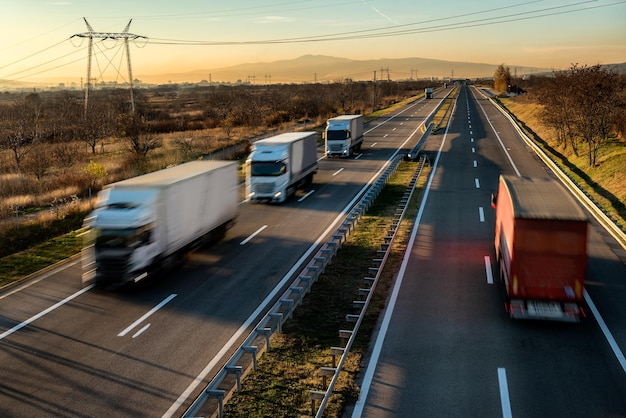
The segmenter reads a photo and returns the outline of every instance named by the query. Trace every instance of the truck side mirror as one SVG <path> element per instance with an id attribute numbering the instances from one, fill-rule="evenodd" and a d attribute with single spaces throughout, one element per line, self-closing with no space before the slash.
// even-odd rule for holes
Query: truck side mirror
<path id="1" fill-rule="evenodd" d="M 491 198 L 491 207 L 495 209 L 497 205 L 497 193 L 492 193 Z"/>

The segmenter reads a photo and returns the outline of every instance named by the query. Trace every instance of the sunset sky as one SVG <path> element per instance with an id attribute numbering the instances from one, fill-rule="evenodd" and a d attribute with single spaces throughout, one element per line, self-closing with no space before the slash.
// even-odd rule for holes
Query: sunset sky
<path id="1" fill-rule="evenodd" d="M 2 13 L 0 17 L 0 79 L 28 81 L 45 79 L 76 83 L 86 76 L 88 38 L 73 36 L 88 33 L 85 17 L 95 32 L 121 33 L 132 18 L 128 33 L 145 37 L 129 42 L 133 76 L 218 68 L 243 63 L 267 62 L 295 58 L 306 54 L 323 55 L 354 59 L 404 58 L 411 57 L 556 69 L 565 69 L 576 63 L 583 65 L 626 63 L 626 0 L 567 1 L 561 0 L 528 1 L 488 0 L 475 1 L 459 0 L 424 1 L 420 0 L 228 0 L 149 0 L 0 0 Z M 123 81 L 128 73 L 121 40 L 101 40 L 95 36 L 91 76 Z"/>

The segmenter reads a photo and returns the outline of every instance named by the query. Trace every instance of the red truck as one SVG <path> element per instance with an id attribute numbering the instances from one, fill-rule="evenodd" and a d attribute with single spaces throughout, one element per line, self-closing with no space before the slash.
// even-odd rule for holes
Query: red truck
<path id="1" fill-rule="evenodd" d="M 498 193 L 491 200 L 496 212 L 495 225 L 495 251 L 499 266 L 501 280 L 504 285 L 506 310 L 511 318 L 545 319 L 575 322 L 585 315 L 582 305 L 587 268 L 587 237 L 588 219 L 578 204 L 556 180 L 541 178 L 530 178 L 500 175 Z"/>

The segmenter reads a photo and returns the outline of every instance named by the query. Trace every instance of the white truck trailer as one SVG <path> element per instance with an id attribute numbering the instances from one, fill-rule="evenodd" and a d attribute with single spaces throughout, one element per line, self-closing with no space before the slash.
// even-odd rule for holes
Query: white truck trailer
<path id="1" fill-rule="evenodd" d="M 326 155 L 329 157 L 335 156 L 344 157 L 348 157 L 352 155 L 354 151 L 360 151 L 363 140 L 363 115 L 341 115 L 328 120 L 324 133 Z"/>
<path id="2" fill-rule="evenodd" d="M 194 161 L 108 185 L 98 195 L 95 209 L 85 219 L 85 226 L 89 228 L 82 253 L 83 269 L 83 285 L 94 283 L 103 287 L 115 288 L 139 282 L 145 278 L 183 264 L 185 254 L 209 242 L 221 239 L 237 217 L 239 200 L 237 166 L 236 162 L 218 161 Z"/>
<path id="3" fill-rule="evenodd" d="M 246 161 L 246 188 L 248 199 L 252 202 L 258 201 L 283 202 L 300 187 L 310 185 L 318 168 L 317 151 L 317 132 L 296 132 L 294 133 L 285 133 L 257 141 L 253 144 L 251 152 Z"/>

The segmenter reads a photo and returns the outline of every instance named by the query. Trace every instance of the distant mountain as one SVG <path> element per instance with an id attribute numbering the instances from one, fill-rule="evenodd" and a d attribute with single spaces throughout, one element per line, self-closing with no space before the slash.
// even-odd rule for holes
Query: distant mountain
<path id="1" fill-rule="evenodd" d="M 195 83 L 203 80 L 215 82 L 244 82 L 253 84 L 319 82 L 328 82 L 348 79 L 359 80 L 373 80 L 375 71 L 377 79 L 404 80 L 414 78 L 436 78 L 434 79 L 492 77 L 499 64 L 457 62 L 419 58 L 356 60 L 319 55 L 305 55 L 295 59 L 270 62 L 248 63 L 224 68 L 197 70 L 181 73 L 142 75 L 137 76 L 142 82 L 151 83 L 174 82 L 172 83 L 189 82 Z M 515 73 L 519 76 L 532 73 L 551 72 L 551 69 L 506 65 L 510 67 L 512 75 Z"/>

